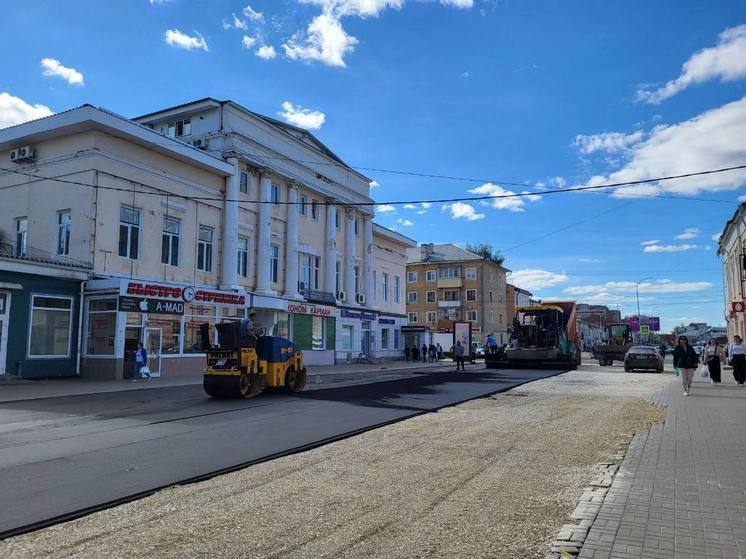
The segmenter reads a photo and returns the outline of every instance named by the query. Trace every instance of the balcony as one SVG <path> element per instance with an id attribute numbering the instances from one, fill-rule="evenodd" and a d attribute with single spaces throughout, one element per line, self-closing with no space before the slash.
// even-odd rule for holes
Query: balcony
<path id="1" fill-rule="evenodd" d="M 460 276 L 455 278 L 439 278 L 437 281 L 437 288 L 461 288 L 463 284 L 463 280 Z"/>
<path id="2" fill-rule="evenodd" d="M 25 261 L 44 264 L 51 264 L 76 268 L 88 269 L 92 269 L 92 264 L 88 262 L 82 261 L 63 255 L 58 255 L 51 252 L 28 246 L 25 249 L 22 253 L 17 250 L 14 243 L 3 241 L 0 240 L 0 257 L 14 259 L 21 261 Z"/>
<path id="3" fill-rule="evenodd" d="M 442 301 L 438 301 L 438 308 L 460 308 L 463 304 L 464 303 L 460 300 L 450 301 L 440 300 Z"/>

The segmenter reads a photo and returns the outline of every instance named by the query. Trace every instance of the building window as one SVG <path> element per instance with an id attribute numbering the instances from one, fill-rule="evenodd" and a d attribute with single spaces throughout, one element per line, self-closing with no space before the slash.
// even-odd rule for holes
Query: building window
<path id="1" fill-rule="evenodd" d="M 341 335 L 341 345 L 340 349 L 345 350 L 351 351 L 353 347 L 353 326 L 349 325 L 343 325 Z"/>
<path id="2" fill-rule="evenodd" d="M 460 299 L 460 291 L 458 290 L 445 290 L 443 293 L 443 301 L 459 301 Z"/>
<path id="3" fill-rule="evenodd" d="M 313 199 L 312 198 L 311 205 L 311 216 L 313 220 L 318 220 L 318 204 L 317 200 Z"/>
<path id="4" fill-rule="evenodd" d="M 243 193 L 248 193 L 248 174 L 245 172 L 240 172 L 240 179 L 239 184 L 240 192 Z"/>
<path id="5" fill-rule="evenodd" d="M 239 236 L 237 242 L 237 274 L 241 277 L 248 278 L 248 258 L 249 242 L 248 238 Z"/>
<path id="6" fill-rule="evenodd" d="M 301 216 L 306 216 L 307 214 L 307 201 L 306 196 L 302 195 L 300 196 L 299 197 L 299 212 Z"/>
<path id="7" fill-rule="evenodd" d="M 320 286 L 320 257 L 314 256 L 311 261 L 312 261 L 313 273 L 312 277 L 313 283 L 313 289 L 319 290 Z"/>
<path id="8" fill-rule="evenodd" d="M 202 324 L 209 324 L 209 332 L 215 332 L 216 314 L 217 309 L 215 306 L 196 303 L 185 303 L 184 310 L 184 328 L 183 353 L 203 353 L 201 341 L 200 329 Z"/>
<path id="9" fill-rule="evenodd" d="M 398 276 L 394 276 L 394 302 L 399 304 L 400 300 L 400 277 Z"/>
<path id="10" fill-rule="evenodd" d="M 427 270 L 426 273 L 426 281 L 429 282 L 434 282 L 436 281 L 436 277 L 437 275 L 436 270 Z"/>
<path id="11" fill-rule="evenodd" d="M 173 266 L 178 266 L 179 260 L 180 221 L 169 217 L 164 217 L 162 228 L 162 254 L 161 263 Z"/>
<path id="12" fill-rule="evenodd" d="M 359 233 L 359 220 L 360 219 L 356 218 L 354 220 L 354 234 L 357 236 Z"/>
<path id="13" fill-rule="evenodd" d="M 360 278 L 359 276 L 360 270 L 359 266 L 355 266 L 354 269 L 354 285 L 355 295 L 357 295 L 360 293 L 359 288 L 359 283 Z"/>
<path id="14" fill-rule="evenodd" d="M 460 277 L 460 268 L 456 267 L 448 267 L 439 269 L 439 279 L 445 279 L 456 278 Z"/>
<path id="15" fill-rule="evenodd" d="M 493 302 L 493 293 L 491 290 L 489 293 L 489 301 L 492 302 Z"/>
<path id="16" fill-rule="evenodd" d="M 476 301 L 477 299 L 477 290 L 475 289 L 467 289 L 466 292 L 466 300 L 469 301 Z"/>
<path id="17" fill-rule="evenodd" d="M 382 273 L 382 299 L 384 302 L 388 301 L 388 277 L 389 277 L 388 273 Z"/>
<path id="18" fill-rule="evenodd" d="M 72 315 L 73 299 L 69 297 L 62 297 L 42 295 L 32 295 L 28 357 L 68 357 L 70 353 L 70 345 L 72 330 Z"/>
<path id="19" fill-rule="evenodd" d="M 388 349 L 389 347 L 389 338 L 390 330 L 387 328 L 385 328 L 381 330 L 381 349 Z"/>
<path id="20" fill-rule="evenodd" d="M 336 261 L 335 268 L 335 289 L 338 294 L 341 290 L 340 279 L 341 281 L 341 263 L 340 261 Z"/>
<path id="21" fill-rule="evenodd" d="M 418 317 L 416 312 L 409 312 L 408 315 L 408 322 L 411 323 L 417 323 L 418 321 Z"/>
<path id="22" fill-rule="evenodd" d="M 341 222 L 340 213 L 338 209 L 338 207 L 335 212 L 335 226 L 338 231 L 341 227 Z"/>
<path id="23" fill-rule="evenodd" d="M 426 296 L 426 300 L 428 303 L 432 303 L 436 302 L 436 292 L 434 291 L 427 291 Z"/>
<path id="24" fill-rule="evenodd" d="M 491 270 L 489 273 L 489 281 L 490 283 L 493 282 L 493 273 Z"/>
<path id="25" fill-rule="evenodd" d="M 436 311 L 427 311 L 427 323 L 430 324 L 435 324 L 436 322 Z"/>
<path id="26" fill-rule="evenodd" d="M 417 272 L 415 271 L 409 271 L 411 272 L 407 272 L 407 282 L 410 283 L 416 283 L 417 281 Z"/>
<path id="27" fill-rule="evenodd" d="M 275 205 L 279 204 L 280 198 L 280 191 L 279 187 L 280 186 L 275 183 L 271 183 L 271 203 Z"/>
<path id="28" fill-rule="evenodd" d="M 501 312 L 499 315 L 499 324 L 502 325 L 503 323 L 503 315 Z"/>
<path id="29" fill-rule="evenodd" d="M 27 217 L 23 217 L 15 219 L 15 229 L 16 239 L 15 254 L 19 257 L 25 257 L 27 254 L 27 235 L 28 221 Z"/>
<path id="30" fill-rule="evenodd" d="M 69 255 L 70 249 L 71 216 L 71 209 L 58 212 L 57 218 L 58 224 L 57 247 L 57 255 Z"/>
<path id="31" fill-rule="evenodd" d="M 490 323 L 494 323 L 494 311 L 490 311 Z"/>
<path id="32" fill-rule="evenodd" d="M 172 122 L 168 124 L 168 136 L 173 138 L 190 135 L 191 133 L 191 119 L 179 120 L 181 121 Z"/>
<path id="33" fill-rule="evenodd" d="M 279 246 L 275 245 L 270 245 L 270 283 L 278 283 L 279 252 Z"/>
<path id="34" fill-rule="evenodd" d="M 305 289 L 319 289 L 320 279 L 320 259 L 318 256 L 306 255 L 302 255 L 301 280 L 304 285 Z"/>
<path id="35" fill-rule="evenodd" d="M 86 355 L 114 355 L 115 351 L 115 347 L 117 316 L 117 298 L 109 298 L 107 299 L 92 299 L 88 301 L 87 330 Z"/>
<path id="36" fill-rule="evenodd" d="M 120 211 L 119 242 L 119 256 L 132 259 L 137 259 L 139 254 L 140 211 L 131 207 L 121 206 Z"/>
<path id="37" fill-rule="evenodd" d="M 407 293 L 407 302 L 410 303 L 416 303 L 417 301 L 417 293 L 416 291 L 412 291 Z"/>
<path id="38" fill-rule="evenodd" d="M 465 278 L 468 280 L 476 280 L 477 278 L 477 270 L 474 266 L 470 268 L 466 268 L 465 271 Z"/>
<path id="39" fill-rule="evenodd" d="M 197 254 L 197 270 L 205 272 L 212 272 L 213 245 L 213 235 L 214 231 L 212 228 L 204 226 L 199 226 L 199 232 Z"/>
<path id="40" fill-rule="evenodd" d="M 374 269 L 373 274 L 373 287 L 374 285 L 373 294 L 373 302 L 377 301 L 377 273 Z"/>
<path id="41" fill-rule="evenodd" d="M 399 349 L 400 343 L 400 332 L 398 329 L 394 329 L 394 349 Z"/>
<path id="42" fill-rule="evenodd" d="M 468 311 L 467 312 L 467 320 L 470 321 L 477 321 L 477 311 L 475 310 L 470 310 Z"/>

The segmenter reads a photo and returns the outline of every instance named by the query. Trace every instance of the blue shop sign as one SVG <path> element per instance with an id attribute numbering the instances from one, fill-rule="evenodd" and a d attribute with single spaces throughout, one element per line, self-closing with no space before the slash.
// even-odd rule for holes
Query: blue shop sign
<path id="1" fill-rule="evenodd" d="M 376 320 L 376 314 L 367 312 L 360 311 L 360 312 L 341 309 L 340 316 L 344 318 L 351 318 L 365 320 Z"/>
<path id="2" fill-rule="evenodd" d="M 395 324 L 395 320 L 394 319 L 386 318 L 379 318 L 379 321 L 378 319 L 379 324 Z"/>

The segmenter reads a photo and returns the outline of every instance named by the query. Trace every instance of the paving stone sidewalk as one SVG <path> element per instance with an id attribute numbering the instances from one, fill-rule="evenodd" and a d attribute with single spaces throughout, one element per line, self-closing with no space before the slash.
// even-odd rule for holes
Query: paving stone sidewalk
<path id="1" fill-rule="evenodd" d="M 578 557 L 582 559 L 667 559 L 746 558 L 746 387 L 735 387 L 730 369 L 723 372 L 723 385 L 711 386 L 708 379 L 695 378 L 691 396 L 683 397 L 680 379 L 676 379 L 650 400 L 668 406 L 665 423 L 654 425 L 649 432 L 635 436 L 586 538 Z"/>

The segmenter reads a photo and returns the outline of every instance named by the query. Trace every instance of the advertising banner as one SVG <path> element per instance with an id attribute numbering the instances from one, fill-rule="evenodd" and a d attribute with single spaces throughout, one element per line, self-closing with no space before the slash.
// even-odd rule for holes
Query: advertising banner
<path id="1" fill-rule="evenodd" d="M 640 324 L 639 317 L 635 316 L 633 316 L 628 318 L 628 322 L 630 329 L 631 332 L 639 332 L 640 330 Z"/>
<path id="2" fill-rule="evenodd" d="M 459 340 L 464 347 L 466 356 L 470 353 L 471 341 L 471 322 L 453 322 L 453 327 L 454 339 L 453 341 L 454 347 Z"/>

